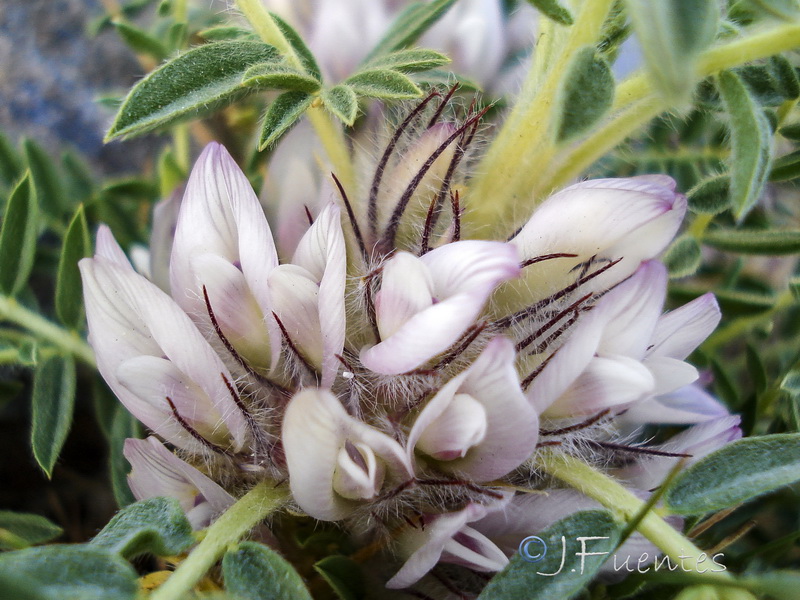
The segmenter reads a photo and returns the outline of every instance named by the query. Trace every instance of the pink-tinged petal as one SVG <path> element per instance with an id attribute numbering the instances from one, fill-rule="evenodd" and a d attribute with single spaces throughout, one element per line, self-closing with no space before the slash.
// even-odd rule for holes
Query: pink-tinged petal
<path id="1" fill-rule="evenodd" d="M 653 345 L 648 352 L 649 355 L 666 356 L 678 359 L 684 359 L 712 333 L 721 319 L 721 314 L 716 300 L 713 294 L 707 293 L 681 307 L 667 313 L 660 318 L 656 327 L 653 339 Z"/>
<path id="2" fill-rule="evenodd" d="M 157 439 L 150 437 L 145 440 L 131 439 L 125 440 L 123 454 L 133 468 L 128 478 L 128 483 L 135 497 L 140 500 L 161 496 L 168 496 L 178 500 L 194 529 L 198 530 L 207 527 L 211 521 L 233 504 L 235 499 L 218 485 L 198 470 L 180 459 L 162 445 Z"/>
<path id="3" fill-rule="evenodd" d="M 624 354 L 639 359 L 644 357 L 653 335 L 656 325 L 661 314 L 666 293 L 667 273 L 664 265 L 656 261 L 649 261 L 642 264 L 630 278 L 616 287 L 603 297 L 595 309 L 598 318 L 604 318 L 606 322 L 602 339 L 598 349 L 599 353 Z"/>
<path id="4" fill-rule="evenodd" d="M 224 148 L 217 143 L 208 145 L 197 161 L 188 181 L 177 224 L 170 266 L 171 288 L 176 301 L 187 312 L 204 323 L 208 323 L 202 292 L 203 282 L 193 268 L 192 259 L 203 254 L 216 254 L 241 270 L 251 292 L 266 316 L 271 312 L 267 282 L 268 275 L 277 265 L 277 256 L 271 233 L 262 209 L 247 179 Z"/>
<path id="5" fill-rule="evenodd" d="M 410 319 L 416 314 L 431 306 L 433 302 L 433 287 L 430 271 L 420 259 L 406 252 L 398 252 L 385 265 L 382 272 L 381 288 L 375 296 L 375 308 L 378 328 L 382 339 L 386 339 L 393 335 Z"/>
<path id="6" fill-rule="evenodd" d="M 464 457 L 470 449 L 482 442 L 486 436 L 487 424 L 487 418 L 486 411 L 482 404 L 467 394 L 455 394 L 445 408 L 422 432 L 415 447 L 424 453 L 438 460 L 449 461 Z"/>
<path id="7" fill-rule="evenodd" d="M 152 411 L 146 407 L 151 403 L 132 395 L 117 379 L 117 368 L 125 361 L 142 355 L 168 358 L 179 371 L 201 388 L 211 403 L 207 406 L 222 418 L 217 431 L 231 435 L 231 445 L 236 452 L 243 448 L 249 436 L 245 419 L 231 395 L 223 378 L 234 381 L 229 372 L 186 314 L 161 290 L 128 267 L 122 267 L 101 257 L 82 260 L 79 264 L 84 284 L 86 309 L 91 343 L 97 354 L 99 369 L 104 378 L 126 407 L 149 427 L 154 427 Z M 168 413 L 169 409 L 165 402 L 163 413 Z"/>
<path id="8" fill-rule="evenodd" d="M 280 320 L 293 344 L 314 367 L 321 368 L 323 357 L 323 341 L 321 335 L 319 300 L 320 288 L 310 273 L 302 267 L 290 264 L 278 266 L 270 275 L 269 282 L 274 311 Z"/>
<path id="9" fill-rule="evenodd" d="M 160 288 L 166 292 L 170 293 L 170 261 L 181 201 L 184 194 L 184 186 L 180 185 L 169 197 L 158 202 L 153 208 L 152 229 L 150 239 L 150 266 L 151 280 Z"/>
<path id="10" fill-rule="evenodd" d="M 711 420 L 695 425 L 676 435 L 656 448 L 665 452 L 692 455 L 685 464 L 688 466 L 729 443 L 742 437 L 742 431 L 740 427 L 741 418 L 737 415 L 730 415 Z M 681 459 L 677 457 L 653 456 L 640 456 L 638 460 L 620 470 L 618 475 L 635 487 L 642 489 L 652 489 L 660 485 L 675 466 Z"/>
<path id="11" fill-rule="evenodd" d="M 293 262 L 308 270 L 319 283 L 319 319 L 322 342 L 322 375 L 321 382 L 323 386 L 330 386 L 334 380 L 339 367 L 339 362 L 335 355 L 341 354 L 345 340 L 346 320 L 345 305 L 346 263 L 346 247 L 341 224 L 340 209 L 331 202 L 320 214 L 312 226 L 300 241 L 294 257 Z"/>
<path id="12" fill-rule="evenodd" d="M 466 473 L 476 481 L 490 481 L 506 474 L 516 468 L 531 456 L 537 444 L 539 423 L 537 413 L 525 397 L 519 385 L 519 380 L 514 365 L 515 350 L 512 341 L 498 336 L 491 341 L 468 371 L 464 382 L 459 389 L 460 393 L 467 394 L 481 403 L 486 411 L 487 428 L 484 440 L 473 448 L 463 459 L 448 463 L 452 468 Z"/>
<path id="13" fill-rule="evenodd" d="M 548 418 L 561 418 L 596 413 L 608 408 L 621 407 L 640 400 L 652 394 L 655 387 L 655 381 L 650 371 L 637 360 L 622 356 L 594 357 L 579 378 L 544 412 Z"/>
<path id="14" fill-rule="evenodd" d="M 678 424 L 694 424 L 730 415 L 728 409 L 718 400 L 696 385 L 688 385 L 673 392 L 646 399 L 631 406 L 620 418 L 626 422 L 634 424 L 653 423 Z"/>
<path id="15" fill-rule="evenodd" d="M 195 257 L 191 261 L 194 271 L 203 283 L 210 307 L 218 326 L 226 339 L 234 348 L 239 356 L 243 357 L 252 367 L 267 369 L 271 364 L 269 331 L 259 305 L 250 291 L 242 272 L 229 262 L 217 254 L 203 254 Z M 221 350 L 224 354 L 229 351 Z"/>
<path id="16" fill-rule="evenodd" d="M 654 394 L 659 395 L 669 393 L 695 382 L 699 376 L 697 369 L 693 366 L 681 360 L 664 356 L 654 356 L 644 360 L 643 363 L 651 372 L 655 380 L 655 389 Z"/>
<path id="17" fill-rule="evenodd" d="M 361 361 L 369 369 L 387 375 L 395 375 L 410 371 L 449 348 L 479 316 L 489 296 L 499 283 L 517 276 L 519 268 L 516 252 L 510 245 L 498 242 L 465 241 L 447 244 L 424 255 L 421 260 L 429 269 L 433 286 L 433 305 L 420 311 L 410 318 L 391 336 L 372 347 L 361 350 Z"/>
<path id="18" fill-rule="evenodd" d="M 124 252 L 114 237 L 110 229 L 107 225 L 101 224 L 98 228 L 96 242 L 96 255 L 102 257 L 119 266 L 123 267 L 132 268 L 131 264 Z"/>
<path id="19" fill-rule="evenodd" d="M 381 489 L 385 475 L 385 464 L 377 458 L 374 451 L 368 446 L 362 443 L 345 443 L 344 447 L 340 448 L 337 459 L 337 464 L 333 480 L 334 490 L 340 495 L 348 499 L 357 500 L 371 499 L 376 497 Z"/>
<path id="20" fill-rule="evenodd" d="M 486 516 L 491 508 L 470 502 L 463 510 L 452 513 L 427 517 L 425 527 L 416 529 L 408 528 L 401 535 L 398 542 L 401 553 L 409 557 L 400 570 L 387 582 L 386 587 L 390 589 L 400 589 L 408 587 L 415 583 L 427 573 L 443 558 L 451 559 L 455 562 L 483 572 L 501 570 L 508 562 L 507 557 L 487 538 L 467 525 Z M 497 510 L 510 499 L 510 494 L 492 508 Z"/>
<path id="21" fill-rule="evenodd" d="M 662 251 L 675 235 L 686 211 L 686 199 L 674 192 L 675 184 L 670 178 L 662 176 L 644 176 L 625 179 L 601 179 L 585 181 L 569 187 L 549 198 L 536 210 L 529 221 L 511 242 L 519 248 L 522 260 L 555 252 L 568 252 L 578 254 L 584 259 L 596 255 L 615 259 L 623 257 L 629 266 L 628 274 L 642 261 L 654 257 Z"/>
<path id="22" fill-rule="evenodd" d="M 282 438 L 290 479 L 290 488 L 295 501 L 307 513 L 317 519 L 333 521 L 347 517 L 359 504 L 354 500 L 346 498 L 336 490 L 335 485 L 350 496 L 360 489 L 352 475 L 344 480 L 340 479 L 342 471 L 351 467 L 339 453 L 349 443 L 357 453 L 360 447 L 362 459 L 368 464 L 370 459 L 364 456 L 364 446 L 385 464 L 387 478 L 403 482 L 412 476 L 411 466 L 399 444 L 388 436 L 350 416 L 335 396 L 326 390 L 309 388 L 298 393 L 290 400 L 284 416 Z M 371 499 L 378 478 L 382 479 L 383 475 L 377 465 L 372 471 L 372 487 L 365 485 Z M 337 481 L 337 468 L 340 475 Z"/>

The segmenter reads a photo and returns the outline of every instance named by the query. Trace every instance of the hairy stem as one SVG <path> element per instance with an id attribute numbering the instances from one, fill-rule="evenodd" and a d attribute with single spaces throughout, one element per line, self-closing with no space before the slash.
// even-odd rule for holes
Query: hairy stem
<path id="1" fill-rule="evenodd" d="M 354 178 L 353 167 L 344 134 L 341 127 L 320 107 L 312 107 L 306 113 L 320 140 L 330 161 L 334 171 L 345 189 L 349 191 L 354 189 Z M 264 42 L 277 48 L 287 59 L 292 66 L 305 73 L 305 68 L 294 49 L 281 31 L 261 0 L 235 0 L 238 7 Z"/>
<path id="2" fill-rule="evenodd" d="M 46 341 L 71 354 L 91 367 L 96 367 L 94 352 L 88 344 L 79 337 L 77 333 L 68 331 L 46 319 L 40 315 L 22 306 L 13 298 L 5 296 L 0 296 L 0 320 L 9 321 L 27 330 L 40 339 Z"/>
<path id="3" fill-rule="evenodd" d="M 185 560 L 179 566 L 166 582 L 151 594 L 151 600 L 178 600 L 184 597 L 224 553 L 229 545 L 236 543 L 249 531 L 281 506 L 289 496 L 285 487 L 275 488 L 273 482 L 261 481 L 217 519 L 208 529 L 204 538 Z"/>
<path id="4" fill-rule="evenodd" d="M 543 471 L 555 477 L 598 502 L 628 522 L 640 516 L 644 502 L 612 478 L 602 473 L 579 459 L 563 454 L 545 453 L 539 460 L 537 464 Z M 687 571 L 698 571 L 697 567 L 706 560 L 705 553 L 651 510 L 639 522 L 636 529 L 673 560 L 685 565 Z M 706 582 L 710 579 L 718 579 L 722 582 L 731 581 L 732 575 L 723 571 L 705 573 Z M 702 567 L 700 572 L 706 568 Z"/>

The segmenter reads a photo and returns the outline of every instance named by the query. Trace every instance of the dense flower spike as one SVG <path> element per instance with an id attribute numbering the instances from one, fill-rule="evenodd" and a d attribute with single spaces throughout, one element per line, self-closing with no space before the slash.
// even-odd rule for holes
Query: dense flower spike
<path id="1" fill-rule="evenodd" d="M 176 456 L 156 439 L 129 441 L 125 452 L 132 464 L 131 487 L 138 498 L 164 493 L 178 498 L 197 527 L 205 524 L 235 496 L 262 480 L 288 481 L 295 509 L 321 521 L 335 521 L 406 561 L 388 584 L 396 589 L 416 584 L 440 560 L 483 572 L 499 571 L 507 562 L 507 516 L 519 513 L 535 532 L 590 501 L 572 491 L 559 503 L 517 494 L 514 489 L 541 489 L 547 481 L 532 466 L 540 447 L 573 454 L 614 471 L 635 488 L 656 485 L 683 454 L 702 454 L 737 437 L 737 421 L 697 385 L 698 371 L 684 360 L 715 328 L 720 312 L 712 296 L 704 296 L 663 316 L 667 269 L 655 259 L 677 233 L 687 205 L 670 178 L 656 176 L 588 181 L 568 187 L 544 202 L 524 226 L 505 241 L 461 239 L 461 195 L 470 191 L 462 169 L 483 112 L 451 110 L 448 93 L 434 90 L 389 135 L 359 198 L 335 179 L 322 204 L 315 195 L 302 212 L 306 225 L 277 223 L 275 230 L 287 232 L 281 262 L 264 214 L 246 178 L 221 145 L 210 144 L 193 169 L 179 210 L 170 266 L 170 297 L 134 271 L 107 229 L 99 231 L 96 257 L 81 262 L 91 337 L 102 375 L 129 410 L 160 438 L 179 449 Z M 670 442 L 652 448 L 636 444 L 635 426 L 660 423 L 699 424 Z"/>

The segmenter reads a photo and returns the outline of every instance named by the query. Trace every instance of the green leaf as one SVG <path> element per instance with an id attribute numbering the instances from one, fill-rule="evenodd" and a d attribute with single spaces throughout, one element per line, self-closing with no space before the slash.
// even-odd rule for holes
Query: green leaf
<path id="1" fill-rule="evenodd" d="M 800 123 L 792 123 L 794 124 L 785 125 L 779 129 L 779 133 L 786 138 L 795 141 L 800 141 Z"/>
<path id="2" fill-rule="evenodd" d="M 210 42 L 227 41 L 240 39 L 257 40 L 258 38 L 255 33 L 242 27 L 230 26 L 215 26 L 203 30 L 197 33 L 197 36 Z"/>
<path id="3" fill-rule="evenodd" d="M 79 204 L 83 202 L 87 202 L 91 199 L 94 189 L 94 183 L 92 174 L 87 164 L 81 157 L 71 150 L 68 150 L 62 154 L 62 164 L 65 176 L 67 192 L 67 196 L 70 204 Z"/>
<path id="4" fill-rule="evenodd" d="M 763 362 L 758 350 L 749 341 L 746 346 L 746 358 L 747 370 L 757 394 L 760 395 L 766 391 L 768 386 L 768 376 Z"/>
<path id="5" fill-rule="evenodd" d="M 770 572 L 756 575 L 742 576 L 740 580 L 748 585 L 749 589 L 757 591 L 760 594 L 764 594 L 775 600 L 797 600 L 798 591 L 800 588 L 800 571 L 794 571 L 778 570 Z"/>
<path id="6" fill-rule="evenodd" d="M 317 562 L 313 567 L 332 588 L 340 600 L 360 600 L 365 597 L 365 589 L 363 573 L 359 565 L 347 557 L 339 555 L 331 555 Z"/>
<path id="7" fill-rule="evenodd" d="M 670 277 L 674 279 L 685 277 L 692 275 L 697 271 L 701 263 L 701 250 L 699 245 L 694 237 L 690 235 L 685 235 L 676 239 L 665 253 L 663 260 L 668 269 Z"/>
<path id="8" fill-rule="evenodd" d="M 39 204 L 43 212 L 48 215 L 60 219 L 65 205 L 63 197 L 63 186 L 55 166 L 51 159 L 37 143 L 30 139 L 24 139 L 23 146 L 26 160 L 36 192 Z"/>
<path id="9" fill-rule="evenodd" d="M 149 553 L 158 556 L 170 556 L 182 553 L 195 543 L 191 526 L 176 498 L 157 497 L 134 503 L 122 508 L 89 544 L 100 547 L 129 559 L 145 553 Z"/>
<path id="10" fill-rule="evenodd" d="M 516 554 L 505 569 L 493 577 L 480 595 L 478 600 L 497 600 L 515 598 L 530 600 L 566 600 L 575 596 L 591 581 L 601 566 L 609 557 L 616 547 L 622 528 L 606 510 L 592 510 L 575 513 L 557 522 L 543 532 L 537 534 L 537 539 L 531 539 L 522 551 Z M 544 550 L 544 556 L 535 562 L 525 560 L 526 549 L 529 557 L 540 555 Z M 585 554 L 597 552 L 602 554 L 590 556 L 580 556 L 581 550 Z M 602 539 L 586 539 L 582 548 L 580 539 L 594 537 Z M 560 575 L 549 576 L 540 574 L 553 574 L 560 571 Z"/>
<path id="11" fill-rule="evenodd" d="M 300 118 L 312 103 L 313 96 L 300 92 L 287 92 L 277 97 L 269 106 L 265 113 L 257 150 L 261 151 L 277 142 Z"/>
<path id="12" fill-rule="evenodd" d="M 759 106 L 754 101 L 741 79 L 732 72 L 723 71 L 719 75 L 718 80 L 721 98 L 730 116 L 730 124 L 732 151 L 730 170 L 731 175 L 730 194 L 735 216 L 741 220 L 759 199 L 769 171 L 772 134 L 767 120 Z"/>
<path id="13" fill-rule="evenodd" d="M 777 18 L 789 21 L 793 21 L 800 17 L 800 2 L 797 0 L 750 0 L 751 3 L 761 9 L 764 13 Z"/>
<path id="14" fill-rule="evenodd" d="M 412 45 L 448 11 L 456 0 L 433 0 L 429 2 L 415 2 L 409 5 L 396 17 L 383 37 L 365 59 L 365 63 L 378 56 L 402 49 Z"/>
<path id="15" fill-rule="evenodd" d="M 626 4 L 638 40 L 641 47 L 650 78 L 659 95 L 672 107 L 688 102 L 696 81 L 695 70 L 695 60 L 699 53 L 712 43 L 716 35 L 720 17 L 719 1 L 713 0 L 627 0 Z"/>
<path id="16" fill-rule="evenodd" d="M 148 55 L 154 58 L 159 62 L 165 59 L 169 53 L 168 48 L 158 40 L 143 30 L 127 23 L 120 21 L 112 21 L 113 24 L 121 38 L 135 53 L 140 54 Z"/>
<path id="17" fill-rule="evenodd" d="M 420 96 L 422 92 L 416 84 L 408 77 L 397 71 L 391 70 L 366 70 L 355 74 L 347 79 L 344 84 L 350 87 L 357 95 L 375 98 L 396 100 L 414 98 Z"/>
<path id="18" fill-rule="evenodd" d="M 320 87 L 319 81 L 313 77 L 300 72 L 281 62 L 272 62 L 268 63 L 261 63 L 249 68 L 244 75 L 242 85 L 260 90 L 275 89 L 298 91 L 309 93 L 316 92 Z"/>
<path id="19" fill-rule="evenodd" d="M 735 69 L 735 73 L 740 76 L 758 103 L 764 106 L 778 106 L 788 100 L 796 98 L 800 93 L 798 81 L 793 68 L 784 57 L 774 56 L 766 64 L 756 65 L 746 65 Z"/>
<path id="20" fill-rule="evenodd" d="M 32 426 L 31 441 L 34 457 L 47 476 L 51 477 L 53 468 L 63 445 L 71 425 L 74 407 L 76 380 L 74 361 L 71 357 L 56 355 L 40 361 L 34 374 L 34 384 L 32 398 Z"/>
<path id="21" fill-rule="evenodd" d="M 733 506 L 800 480 L 800 434 L 777 434 L 766 436 L 741 439 L 700 460 L 680 474 L 665 495 L 665 504 L 676 514 L 691 515 L 715 511 Z"/>
<path id="22" fill-rule="evenodd" d="M 285 600 L 311 600 L 311 596 L 302 579 L 292 565 L 273 550 L 262 544 L 251 542 L 243 542 L 234 550 L 227 552 L 223 558 L 222 565 L 226 591 L 240 600 L 260 600 L 270 598 Z"/>
<path id="23" fill-rule="evenodd" d="M 22 162 L 13 146 L 5 135 L 0 130 L 0 183 L 6 186 L 10 186 L 21 176 L 23 168 Z"/>
<path id="24" fill-rule="evenodd" d="M 536 8 L 540 12 L 552 20 L 562 25 L 572 25 L 574 20 L 569 10 L 562 6 L 558 0 L 528 0 L 528 2 Z"/>
<path id="25" fill-rule="evenodd" d="M 9 581 L 12 586 L 30 593 L 30 597 L 45 600 L 133 600 L 137 597 L 138 587 L 135 571 L 125 560 L 104 550 L 85 545 L 52 545 L 25 549 L 0 555 L 0 600 L 18 600 L 19 596 L 9 592 L 5 582 Z"/>
<path id="26" fill-rule="evenodd" d="M 16 295 L 26 284 L 34 262 L 38 232 L 38 207 L 35 189 L 31 181 L 30 173 L 26 173 L 10 194 L 6 207 L 0 233 L 0 291 L 7 295 Z"/>
<path id="27" fill-rule="evenodd" d="M 406 73 L 414 72 L 425 71 L 444 65 L 451 62 L 448 57 L 433 50 L 416 48 L 414 49 L 402 50 L 379 56 L 363 66 L 365 70 L 381 70 L 390 69 Z"/>
<path id="28" fill-rule="evenodd" d="M 80 325 L 82 317 L 82 290 L 80 273 L 78 267 L 78 261 L 85 257 L 91 256 L 92 247 L 83 206 L 81 204 L 75 214 L 66 232 L 59 262 L 55 295 L 56 311 L 60 320 L 69 327 L 76 328 Z"/>
<path id="29" fill-rule="evenodd" d="M 788 393 L 793 399 L 800 399 L 800 368 L 796 367 L 792 369 L 785 375 L 780 384 L 781 389 Z"/>
<path id="30" fill-rule="evenodd" d="M 794 254 L 800 252 L 800 230 L 737 230 L 717 229 L 705 233 L 702 240 L 704 244 L 718 249 L 750 255 L 767 255 L 772 256 Z"/>
<path id="31" fill-rule="evenodd" d="M 177 159 L 172 149 L 168 147 L 163 150 L 159 157 L 158 164 L 159 186 L 161 198 L 166 198 L 175 191 L 175 189 L 185 181 L 187 176 Z"/>
<path id="32" fill-rule="evenodd" d="M 560 101 L 561 113 L 557 138 L 561 141 L 568 139 L 584 131 L 600 119 L 611 106 L 614 95 L 614 76 L 607 62 L 593 48 L 587 46 L 576 52 L 564 80 Z"/>
<path id="33" fill-rule="evenodd" d="M 726 174 L 712 177 L 701 181 L 690 190 L 687 194 L 688 205 L 690 210 L 695 213 L 716 215 L 729 208 L 730 204 L 730 176 Z"/>
<path id="34" fill-rule="evenodd" d="M 326 108 L 338 118 L 346 124 L 351 125 L 354 123 L 358 113 L 358 103 L 356 94 L 353 89 L 345 85 L 337 85 L 333 87 L 325 90 L 321 93 L 321 99 Z"/>
<path id="35" fill-rule="evenodd" d="M 208 113 L 230 103 L 255 90 L 241 85 L 242 77 L 248 68 L 256 64 L 277 60 L 279 56 L 275 48 L 260 42 L 248 41 L 230 41 L 204 45 L 190 50 L 161 66 L 135 85 L 124 101 L 106 137 L 106 141 L 119 137 L 141 134 L 170 123 Z"/>
<path id="36" fill-rule="evenodd" d="M 776 159 L 773 163 L 769 175 L 770 181 L 788 181 L 800 177 L 800 149 L 791 153 L 782 156 Z"/>
<path id="37" fill-rule="evenodd" d="M 0 550 L 20 549 L 33 545 L 50 541 L 60 536 L 63 532 L 62 528 L 52 523 L 47 519 L 39 515 L 24 513 L 18 513 L 10 511 L 0 511 Z"/>
<path id="38" fill-rule="evenodd" d="M 322 82 L 322 76 L 321 71 L 312 53 L 296 30 L 279 16 L 274 13 L 270 13 L 271 16 L 283 35 L 289 43 L 306 71 L 310 75 L 314 77 L 317 81 Z"/>
<path id="39" fill-rule="evenodd" d="M 129 438 L 142 438 L 141 427 L 138 422 L 122 405 L 118 403 L 111 427 L 110 438 L 109 466 L 113 493 L 119 507 L 127 506 L 135 502 L 135 498 L 130 490 L 127 481 L 127 475 L 130 470 L 130 466 L 123 454 L 124 441 Z"/>

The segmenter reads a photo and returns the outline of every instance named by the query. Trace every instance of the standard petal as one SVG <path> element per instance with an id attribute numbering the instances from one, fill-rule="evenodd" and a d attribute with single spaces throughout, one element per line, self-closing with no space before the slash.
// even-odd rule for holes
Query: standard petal
<path id="1" fill-rule="evenodd" d="M 433 286 L 430 271 L 420 259 L 406 252 L 398 252 L 385 264 L 382 273 L 381 288 L 375 296 L 375 310 L 378 329 L 382 339 L 386 339 L 393 335 L 412 317 L 433 304 Z"/>
<path id="2" fill-rule="evenodd" d="M 713 294 L 707 293 L 684 305 L 661 316 L 656 327 L 651 347 L 648 351 L 648 355 L 666 356 L 678 359 L 684 359 L 711 334 L 718 324 L 721 318 L 719 306 Z"/>
<path id="3" fill-rule="evenodd" d="M 194 529 L 198 530 L 208 526 L 212 520 L 234 503 L 235 499 L 218 485 L 198 470 L 180 459 L 167 449 L 155 438 L 151 437 L 144 440 L 132 439 L 125 440 L 123 454 L 133 468 L 128 478 L 128 483 L 135 497 L 140 500 L 161 496 L 168 496 L 178 500 Z"/>

